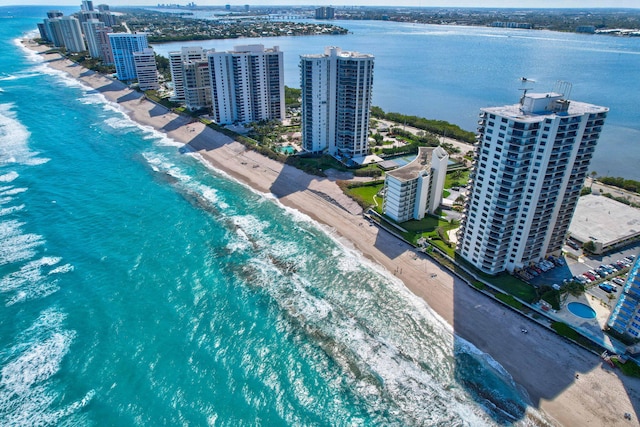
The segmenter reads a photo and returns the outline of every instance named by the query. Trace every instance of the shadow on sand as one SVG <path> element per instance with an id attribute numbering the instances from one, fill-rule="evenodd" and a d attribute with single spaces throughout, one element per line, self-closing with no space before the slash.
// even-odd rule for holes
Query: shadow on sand
<path id="1" fill-rule="evenodd" d="M 454 315 L 453 328 L 457 337 L 454 345 L 456 370 L 455 375 L 459 384 L 464 387 L 494 421 L 500 425 L 510 425 L 527 417 L 526 409 L 529 404 L 540 409 L 541 402 L 553 400 L 580 379 L 580 374 L 597 369 L 607 370 L 613 374 L 623 376 L 618 370 L 614 371 L 596 355 L 568 343 L 561 337 L 482 294 L 457 277 L 454 281 Z M 274 196 L 280 198 L 308 189 L 315 177 L 288 166 L 284 167 L 269 189 Z M 232 143 L 233 139 L 212 130 L 195 133 L 180 152 L 210 150 Z M 480 351 L 489 354 L 509 372 L 517 384 L 535 384 L 525 391 L 505 379 L 504 373 L 497 370 L 493 372 L 487 371 L 486 355 L 470 351 L 465 340 L 473 343 Z M 373 245 L 391 259 L 397 259 L 409 249 L 409 245 L 401 241 L 390 245 L 380 238 L 380 233 L 387 232 L 381 229 Z M 637 397 L 640 386 L 638 380 L 624 377 L 622 381 L 626 386 L 635 410 L 634 420 L 640 412 L 640 402 Z M 189 123 L 190 118 L 178 117 L 162 129 L 168 132 Z M 625 413 L 621 411 L 620 416 L 622 421 Z M 256 163 L 257 168 L 266 166 Z M 166 113 L 159 110 L 154 114 Z M 566 346 L 573 346 L 568 352 Z"/>
<path id="2" fill-rule="evenodd" d="M 525 403 L 539 410 L 543 401 L 551 401 L 580 380 L 580 375 L 596 369 L 606 370 L 610 374 L 618 376 L 626 387 L 635 412 L 634 420 L 640 412 L 640 403 L 636 397 L 640 386 L 640 380 L 627 377 L 618 370 L 614 370 L 598 356 L 566 340 L 548 329 L 500 304 L 474 289 L 456 276 L 454 284 L 454 331 L 459 337 L 472 342 L 482 352 L 489 354 L 509 372 L 517 384 L 533 384 L 525 391 L 529 401 L 522 401 L 514 392 L 518 389 L 497 379 L 503 376 L 498 371 L 494 378 L 484 376 L 473 367 L 479 364 L 478 355 L 469 354 L 466 343 L 457 339 L 455 345 L 457 379 L 499 424 L 507 425 L 526 417 Z M 624 421 L 624 411 L 620 409 L 620 420 Z"/>

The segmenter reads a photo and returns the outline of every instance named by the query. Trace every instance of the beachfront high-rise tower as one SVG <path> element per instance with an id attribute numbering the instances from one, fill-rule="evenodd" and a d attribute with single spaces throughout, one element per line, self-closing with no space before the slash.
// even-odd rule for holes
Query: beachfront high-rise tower
<path id="1" fill-rule="evenodd" d="M 100 34 L 102 32 L 109 33 L 110 29 L 108 30 L 104 23 L 96 19 L 88 19 L 87 21 L 82 23 L 83 32 L 86 39 L 89 52 L 91 57 L 105 59 L 102 57 L 103 51 Z"/>
<path id="2" fill-rule="evenodd" d="M 283 52 L 276 46 L 267 50 L 260 44 L 254 45 L 235 46 L 233 51 L 225 52 L 216 52 L 210 51 L 207 55 L 211 79 L 212 112 L 215 122 L 222 124 L 228 124 L 236 122 L 243 123 L 266 120 L 283 120 L 285 116 L 283 63 Z"/>
<path id="3" fill-rule="evenodd" d="M 570 85 L 560 83 L 553 93 L 525 93 L 518 104 L 482 109 L 479 120 L 478 139 L 462 224 L 458 234 L 457 253 L 485 273 L 496 274 L 505 270 L 511 271 L 534 263 L 551 254 L 558 254 L 562 248 L 590 162 L 609 108 L 564 99 Z"/>
<path id="4" fill-rule="evenodd" d="M 158 75 L 157 66 L 155 58 L 155 53 L 153 48 L 146 48 L 141 51 L 133 53 L 136 72 L 139 88 L 143 91 L 159 89 Z"/>
<path id="5" fill-rule="evenodd" d="M 180 102 L 185 102 L 184 75 L 185 64 L 194 61 L 206 61 L 206 53 L 208 52 L 201 47 L 194 46 L 192 47 L 182 47 L 180 51 L 173 51 L 169 52 L 169 62 L 174 91 L 173 101 Z"/>
<path id="6" fill-rule="evenodd" d="M 111 33 L 108 34 L 116 70 L 117 78 L 122 81 L 128 82 L 137 79 L 134 57 L 134 52 L 143 52 L 148 46 L 147 33 Z"/>
<path id="7" fill-rule="evenodd" d="M 303 148 L 310 153 L 326 152 L 342 160 L 353 160 L 357 162 L 368 154 L 368 136 L 373 77 L 374 55 L 344 51 L 336 47 L 327 47 L 324 54 L 302 55 L 300 63 L 302 96 L 302 130 Z"/>
<path id="8" fill-rule="evenodd" d="M 62 16 L 59 20 L 63 43 L 67 50 L 75 53 L 85 51 L 86 47 L 83 36 L 79 20 L 71 16 Z"/>

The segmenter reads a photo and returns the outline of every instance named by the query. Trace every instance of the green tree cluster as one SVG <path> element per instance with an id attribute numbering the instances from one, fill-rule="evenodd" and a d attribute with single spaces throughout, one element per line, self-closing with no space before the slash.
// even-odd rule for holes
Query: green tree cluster
<path id="1" fill-rule="evenodd" d="M 287 108 L 291 108 L 300 107 L 301 103 L 300 99 L 301 97 L 301 89 L 285 86 L 285 104 Z"/>
<path id="2" fill-rule="evenodd" d="M 394 112 L 386 113 L 380 107 L 372 106 L 371 111 L 372 116 L 377 118 L 384 119 L 408 125 L 438 135 L 444 135 L 454 139 L 471 143 L 475 143 L 475 133 L 464 130 L 458 126 L 442 120 L 432 120 L 416 116 L 406 115 Z"/>
<path id="3" fill-rule="evenodd" d="M 623 189 L 632 192 L 636 193 L 640 193 L 640 182 L 633 180 L 629 179 L 625 179 L 621 177 L 601 177 L 597 179 L 601 182 L 601 183 Z"/>

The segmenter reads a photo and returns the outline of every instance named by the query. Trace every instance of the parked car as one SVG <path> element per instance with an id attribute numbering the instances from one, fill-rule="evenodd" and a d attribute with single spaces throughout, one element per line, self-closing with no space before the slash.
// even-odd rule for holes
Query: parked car
<path id="1" fill-rule="evenodd" d="M 623 286 L 625 283 L 626 282 L 622 279 L 618 277 L 616 277 L 612 279 L 612 283 L 613 282 L 621 286 Z"/>
<path id="2" fill-rule="evenodd" d="M 595 281 L 596 279 L 595 275 L 594 275 L 589 272 L 586 272 L 582 274 L 587 277 L 590 281 Z"/>
<path id="3" fill-rule="evenodd" d="M 581 280 L 584 283 L 591 283 L 593 280 L 588 277 L 587 275 L 583 274 L 579 276 L 578 276 L 580 281 Z"/>
<path id="4" fill-rule="evenodd" d="M 608 275 L 614 271 L 613 267 L 612 267 L 608 265 L 600 265 L 600 267 L 599 268 L 607 272 Z"/>
<path id="5" fill-rule="evenodd" d="M 608 293 L 616 292 L 617 290 L 614 286 L 610 284 L 605 282 L 606 283 L 601 283 L 598 287 L 604 291 Z"/>

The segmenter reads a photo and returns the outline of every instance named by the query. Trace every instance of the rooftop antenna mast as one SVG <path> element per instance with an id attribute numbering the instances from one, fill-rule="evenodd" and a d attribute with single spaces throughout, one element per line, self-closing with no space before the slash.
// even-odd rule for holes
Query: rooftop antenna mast
<path id="1" fill-rule="evenodd" d="M 520 99 L 520 104 L 522 105 L 524 101 L 524 99 L 528 91 L 532 89 L 532 87 L 525 87 L 529 84 L 535 84 L 535 80 L 530 79 L 526 77 L 521 77 L 520 80 L 522 83 L 522 87 L 518 90 L 521 90 L 523 93 Z"/>
<path id="2" fill-rule="evenodd" d="M 572 83 L 565 81 L 559 81 L 561 80 L 557 81 L 556 82 L 553 92 L 558 93 L 562 95 L 564 99 L 569 99 L 572 88 Z"/>

